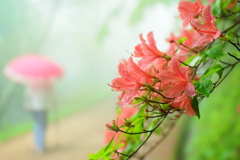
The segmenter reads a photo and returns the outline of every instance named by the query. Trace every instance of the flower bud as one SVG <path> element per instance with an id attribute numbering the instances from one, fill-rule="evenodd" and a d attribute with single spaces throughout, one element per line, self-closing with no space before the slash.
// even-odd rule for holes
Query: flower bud
<path id="1" fill-rule="evenodd" d="M 106 124 L 106 126 L 109 130 L 110 129 L 113 127 L 109 124 Z"/>

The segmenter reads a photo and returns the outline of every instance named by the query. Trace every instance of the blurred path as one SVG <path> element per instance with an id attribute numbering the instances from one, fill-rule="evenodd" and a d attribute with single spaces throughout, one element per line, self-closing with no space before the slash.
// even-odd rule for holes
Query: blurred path
<path id="1" fill-rule="evenodd" d="M 37 154 L 34 149 L 33 140 L 33 134 L 31 133 L 26 134 L 8 141 L 0 145 L 0 160 L 88 160 L 88 155 L 91 153 L 97 153 L 104 145 L 104 136 L 105 124 L 111 121 L 115 116 L 115 103 L 116 99 L 114 98 L 108 101 L 98 104 L 94 107 L 89 108 L 82 111 L 78 113 L 49 126 L 47 134 L 47 146 L 48 152 L 43 155 Z M 153 155 L 162 155 L 162 160 L 169 160 L 172 155 L 173 149 L 174 143 L 175 145 L 176 136 L 174 136 L 176 133 L 175 128 L 169 138 L 164 141 L 160 147 L 154 150 Z M 152 158 L 150 157 L 146 160 L 159 160 L 161 159 Z"/>

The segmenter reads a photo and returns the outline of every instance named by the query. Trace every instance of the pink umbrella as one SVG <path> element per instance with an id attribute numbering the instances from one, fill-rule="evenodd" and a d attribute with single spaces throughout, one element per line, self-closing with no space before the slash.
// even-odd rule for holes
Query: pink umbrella
<path id="1" fill-rule="evenodd" d="M 51 81 L 58 78 L 62 76 L 63 72 L 60 66 L 45 56 L 36 54 L 28 54 L 16 58 L 9 62 L 3 70 L 5 75 L 12 80 L 16 82 L 27 84 L 28 84 L 39 81 Z"/>

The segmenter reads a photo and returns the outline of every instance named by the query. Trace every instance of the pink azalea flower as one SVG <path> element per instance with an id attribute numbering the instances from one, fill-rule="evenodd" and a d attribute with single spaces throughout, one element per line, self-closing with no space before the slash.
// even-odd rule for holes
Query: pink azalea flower
<path id="1" fill-rule="evenodd" d="M 198 40 L 198 38 L 202 36 L 197 32 L 194 30 L 187 30 L 183 29 L 182 32 L 181 37 L 178 38 L 186 37 L 187 39 L 184 43 L 183 41 L 183 45 L 184 45 L 190 48 L 195 49 L 194 44 L 197 38 Z"/>
<path id="2" fill-rule="evenodd" d="M 182 95 L 174 99 L 174 102 L 173 100 L 172 106 L 176 108 L 181 108 L 185 110 L 186 110 L 186 114 L 189 116 L 194 116 L 196 114 L 192 107 L 192 102 L 191 98 L 186 95 L 187 94 L 182 94 Z"/>
<path id="3" fill-rule="evenodd" d="M 182 61 L 185 61 L 188 55 L 192 55 L 192 53 L 191 49 L 195 51 L 200 51 L 204 48 L 211 42 L 213 41 L 213 38 L 211 34 L 201 34 L 196 31 L 197 30 L 191 29 L 190 30 L 182 29 L 181 32 L 180 36 L 176 36 L 172 33 L 170 38 L 169 38 L 166 40 L 170 42 L 173 41 L 177 42 L 179 38 L 180 39 L 184 37 L 188 38 L 183 42 L 181 47 L 180 47 L 174 43 L 170 43 L 169 53 L 170 52 L 176 52 L 176 56 Z M 185 46 L 187 47 L 184 47 Z"/>
<path id="4" fill-rule="evenodd" d="M 127 62 L 125 61 L 122 62 L 124 63 L 119 63 L 118 67 L 118 71 L 121 77 L 115 78 L 112 80 L 112 85 L 110 85 L 114 90 L 118 91 L 122 91 L 131 90 L 134 86 L 136 83 L 137 82 L 133 81 L 126 69 Z"/>
<path id="5" fill-rule="evenodd" d="M 197 31 L 201 34 L 205 35 L 208 34 L 210 34 L 204 37 L 203 37 L 201 41 L 207 40 L 207 41 L 211 42 L 215 39 L 219 37 L 221 34 L 221 32 L 216 28 L 215 23 L 215 18 L 212 14 L 211 9 L 209 5 L 206 6 L 204 6 L 201 15 L 200 14 L 198 18 L 192 20 L 191 22 L 191 26 Z"/>
<path id="6" fill-rule="evenodd" d="M 204 6 L 203 6 L 200 0 L 197 1 L 199 2 L 180 1 L 178 10 L 179 8 L 180 15 L 183 21 L 184 26 L 186 26 L 190 21 L 191 26 L 199 33 L 203 36 L 196 38 L 194 39 L 196 39 L 191 47 L 199 49 L 198 48 L 202 49 L 203 48 L 209 43 L 213 42 L 214 39 L 218 38 L 221 34 L 221 33 L 217 28 L 215 25 L 215 18 L 212 14 L 210 5 Z"/>
<path id="7" fill-rule="evenodd" d="M 193 48 L 200 49 L 200 50 L 204 48 L 215 39 L 213 38 L 212 34 L 205 34 L 199 37 L 199 38 L 195 40 L 192 46 Z"/>
<path id="8" fill-rule="evenodd" d="M 107 130 L 105 132 L 105 142 L 106 144 L 110 143 L 111 139 L 112 141 L 113 135 L 114 137 L 113 141 L 115 141 L 116 142 L 121 135 L 122 133 L 121 132 L 117 132 L 117 134 L 115 131 Z M 123 138 L 121 141 L 124 142 Z"/>
<path id="9" fill-rule="evenodd" d="M 110 85 L 114 90 L 122 92 L 119 103 L 120 106 L 125 106 L 131 103 L 132 103 L 133 98 L 137 96 L 140 91 L 141 88 L 145 83 L 150 82 L 151 82 L 152 76 L 148 74 L 139 68 L 133 61 L 132 57 L 131 56 L 128 60 L 123 62 L 118 65 L 118 71 L 121 77 L 113 79 L 112 82 L 112 84 Z"/>
<path id="10" fill-rule="evenodd" d="M 167 56 L 166 54 L 158 50 L 157 46 L 156 48 L 156 43 L 154 37 L 153 32 L 149 32 L 147 36 L 147 41 L 144 39 L 143 38 L 141 33 L 139 36 L 141 43 L 136 46 L 135 49 L 134 53 L 134 57 L 138 57 L 142 59 L 140 60 L 139 60 L 138 64 L 141 69 L 152 75 L 154 75 L 159 69 L 161 70 L 164 65 L 165 65 L 166 61 L 165 57 Z"/>
<path id="11" fill-rule="evenodd" d="M 154 77 L 150 75 L 144 71 L 135 63 L 134 62 L 131 56 L 128 60 L 128 64 L 129 63 L 127 70 L 128 68 L 128 72 L 130 76 L 131 76 L 133 80 L 138 82 L 142 84 L 146 83 L 147 81 L 152 79 Z"/>
<path id="12" fill-rule="evenodd" d="M 192 19 L 193 19 L 201 13 L 203 6 L 201 2 L 201 0 L 196 1 L 198 2 L 182 1 L 179 2 L 178 11 L 180 12 L 180 16 L 183 21 L 183 26 L 186 27 Z"/>
<path id="13" fill-rule="evenodd" d="M 166 81 L 169 83 L 169 87 L 167 89 L 165 93 L 166 97 L 172 98 L 177 97 L 183 92 L 185 92 L 187 96 L 188 96 L 192 97 L 196 95 L 196 92 L 194 87 L 189 76 L 189 67 L 182 67 L 179 61 L 176 57 L 173 57 L 169 63 L 168 62 L 168 67 L 167 69 L 162 71 L 158 74 L 158 78 L 162 81 Z"/>
<path id="14" fill-rule="evenodd" d="M 137 57 L 142 57 L 147 55 L 152 56 L 159 57 L 163 56 L 163 53 L 157 49 L 156 44 L 156 42 L 154 38 L 153 32 L 149 32 L 147 36 L 147 38 L 148 44 L 145 39 L 144 40 L 142 34 L 139 35 L 139 36 L 141 43 L 139 44 L 135 47 L 134 56 Z"/>
<path id="15" fill-rule="evenodd" d="M 166 41 L 170 43 L 170 46 L 168 50 L 169 53 L 173 53 L 177 51 L 178 47 L 175 42 L 177 42 L 178 37 L 174 35 L 176 34 L 172 33 L 171 33 L 169 38 L 166 39 Z"/>
<path id="16" fill-rule="evenodd" d="M 121 107 L 125 107 L 130 104 L 131 104 L 134 98 L 134 97 L 138 97 L 141 96 L 140 92 L 141 94 L 140 90 L 142 86 L 142 85 L 138 83 L 137 82 L 135 86 L 134 84 L 134 88 L 131 89 L 133 90 L 124 91 L 122 94 L 121 98 L 118 103 Z"/>
<path id="17" fill-rule="evenodd" d="M 167 39 L 167 41 L 171 43 L 170 44 L 169 52 L 176 52 L 175 54 L 177 58 L 181 60 L 181 61 L 185 61 L 186 60 L 188 56 L 193 54 L 193 50 L 195 52 L 199 50 L 197 49 L 204 46 L 207 44 L 200 44 L 203 46 L 196 46 L 195 43 L 202 35 L 197 32 L 196 31 L 192 29 L 190 30 L 182 29 L 180 35 L 178 36 L 176 36 L 172 33 L 170 38 Z M 183 39 L 181 38 L 186 38 L 186 40 L 181 44 L 177 45 L 176 43 L 177 43 L 179 39 Z"/>

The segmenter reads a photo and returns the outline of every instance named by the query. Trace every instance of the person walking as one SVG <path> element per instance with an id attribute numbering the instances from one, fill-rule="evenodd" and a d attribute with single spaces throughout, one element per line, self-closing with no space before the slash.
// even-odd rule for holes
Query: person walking
<path id="1" fill-rule="evenodd" d="M 31 113 L 34 120 L 34 127 L 35 143 L 37 151 L 42 153 L 46 151 L 46 146 L 45 142 L 47 123 L 47 119 L 48 115 L 49 107 L 55 105 L 55 100 L 53 92 L 53 86 L 56 80 L 63 76 L 63 71 L 62 67 L 53 61 L 45 55 L 35 54 L 26 54 L 20 56 L 13 59 L 4 67 L 3 72 L 9 79 L 15 82 L 23 84 L 26 86 L 26 96 L 25 100 L 24 105 Z"/>
<path id="2" fill-rule="evenodd" d="M 49 109 L 54 105 L 54 102 L 53 85 L 51 82 L 47 81 L 38 81 L 40 82 L 35 82 L 26 86 L 26 96 L 24 105 L 26 109 L 30 112 L 33 118 L 34 122 L 34 137 L 35 145 L 37 152 L 42 153 L 46 152 L 46 133 L 48 114 Z"/>

